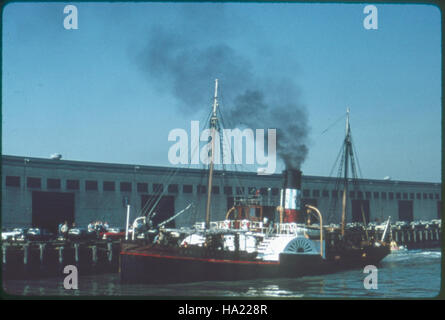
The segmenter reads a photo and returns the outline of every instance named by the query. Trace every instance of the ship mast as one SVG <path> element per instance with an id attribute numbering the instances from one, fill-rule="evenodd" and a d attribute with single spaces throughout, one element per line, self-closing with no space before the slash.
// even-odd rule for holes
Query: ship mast
<path id="1" fill-rule="evenodd" d="M 344 171 L 344 185 L 342 199 L 342 211 L 341 232 L 342 236 L 344 236 L 346 217 L 347 202 L 348 182 L 348 171 L 349 155 L 351 151 L 350 127 L 349 124 L 349 108 L 347 108 L 346 127 L 346 134 L 344 144 L 345 151 L 344 149 L 345 158 L 344 165 L 345 166 Z"/>
<path id="2" fill-rule="evenodd" d="M 211 140 L 210 158 L 209 171 L 208 183 L 207 192 L 206 215 L 205 225 L 206 229 L 210 229 L 210 216 L 212 185 L 214 162 L 215 137 L 218 124 L 217 112 L 218 102 L 218 79 L 215 79 L 215 89 L 213 106 L 212 115 L 210 120 Z"/>

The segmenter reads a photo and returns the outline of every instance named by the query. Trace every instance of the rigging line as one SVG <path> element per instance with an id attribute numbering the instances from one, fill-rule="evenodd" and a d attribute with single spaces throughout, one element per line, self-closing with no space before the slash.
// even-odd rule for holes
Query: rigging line
<path id="1" fill-rule="evenodd" d="M 235 184 L 240 187 L 244 187 L 244 185 L 242 185 L 239 179 L 235 174 L 234 176 Z M 225 127 L 225 123 L 224 116 L 220 113 L 222 125 Z M 231 147 L 228 151 L 230 155 L 230 160 L 233 160 L 232 159 L 232 150 Z M 235 161 L 234 161 L 233 165 L 235 169 L 235 173 L 238 169 L 238 167 Z M 222 139 L 226 138 L 227 145 L 231 145 L 230 142 L 227 137 L 222 137 L 224 138 Z M 229 161 L 231 162 L 233 161 Z"/>
<path id="2" fill-rule="evenodd" d="M 161 191 L 157 189 L 155 193 L 151 198 L 150 196 L 150 200 L 145 203 L 144 207 L 140 210 L 139 214 L 145 214 L 148 208 L 153 206 L 153 204 L 156 200 L 157 198 L 156 197 L 162 195 Z M 170 174 L 173 176 L 175 176 L 181 168 L 188 168 L 192 167 L 190 162 L 186 167 L 180 167 L 172 168 L 172 170 Z M 199 153 L 199 140 L 198 143 L 195 147 L 191 154 L 193 156 L 195 153 L 197 148 Z M 159 181 L 164 184 L 167 182 L 172 181 L 170 177 L 169 181 L 166 179 L 170 176 L 168 174 L 165 180 Z M 208 115 L 206 121 L 207 122 L 209 121 L 210 117 L 210 115 Z M 205 115 L 203 115 L 200 120 L 204 119 Z"/>
<path id="3" fill-rule="evenodd" d="M 317 139 L 328 131 L 338 123 L 339 121 L 344 119 L 346 115 L 346 112 L 345 114 L 341 114 L 343 115 L 330 125 L 318 135 L 315 139 Z"/>

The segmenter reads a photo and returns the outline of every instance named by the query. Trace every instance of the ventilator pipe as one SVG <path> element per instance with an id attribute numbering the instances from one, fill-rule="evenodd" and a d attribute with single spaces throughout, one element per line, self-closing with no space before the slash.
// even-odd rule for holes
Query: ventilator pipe
<path id="1" fill-rule="evenodd" d="M 306 205 L 307 208 L 314 211 L 318 214 L 320 223 L 320 252 L 322 258 L 323 256 L 323 221 L 322 216 L 319 210 L 315 207 L 310 205 Z"/>
<path id="2" fill-rule="evenodd" d="M 230 214 L 235 210 L 235 206 L 234 206 L 228 210 L 226 214 L 225 220 L 228 220 Z"/>

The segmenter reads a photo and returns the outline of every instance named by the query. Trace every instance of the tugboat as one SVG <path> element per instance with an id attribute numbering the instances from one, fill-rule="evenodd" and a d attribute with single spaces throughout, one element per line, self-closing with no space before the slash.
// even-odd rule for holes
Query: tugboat
<path id="1" fill-rule="evenodd" d="M 212 140 L 211 144 L 205 222 L 196 224 L 190 229 L 166 229 L 167 220 L 153 228 L 150 223 L 150 229 L 144 235 L 144 239 L 123 242 L 120 257 L 120 277 L 123 282 L 166 283 L 252 279 L 259 278 L 277 278 L 296 277 L 336 272 L 342 270 L 361 267 L 371 264 L 377 264 L 390 253 L 390 245 L 382 241 L 370 239 L 356 241 L 345 227 L 347 186 L 346 182 L 343 192 L 343 204 L 341 230 L 328 230 L 336 236 L 326 241 L 327 228 L 323 226 L 323 216 L 315 206 L 301 204 L 301 171 L 290 167 L 284 171 L 284 186 L 281 192 L 280 205 L 276 208 L 280 218 L 279 222 L 267 221 L 263 216 L 263 205 L 261 196 L 257 195 L 244 198 L 235 198 L 233 207 L 226 213 L 224 221 L 211 221 L 211 192 L 214 164 L 213 150 L 215 133 L 218 127 L 218 80 L 216 80 L 214 100 L 210 122 Z M 348 116 L 345 143 L 345 156 L 349 154 L 349 118 Z M 348 161 L 345 160 L 345 177 L 347 182 Z M 147 219 L 137 218 L 134 227 L 143 220 L 143 225 Z M 168 220 L 173 219 L 187 210 L 183 210 Z M 314 217 L 317 223 L 312 223 Z"/>

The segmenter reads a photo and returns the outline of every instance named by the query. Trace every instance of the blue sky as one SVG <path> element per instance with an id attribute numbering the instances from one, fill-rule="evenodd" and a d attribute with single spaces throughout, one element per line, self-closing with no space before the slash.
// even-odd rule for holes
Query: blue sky
<path id="1" fill-rule="evenodd" d="M 222 4 L 140 3 L 13 3 L 6 6 L 3 11 L 2 138 L 2 154 L 44 157 L 56 152 L 61 153 L 64 159 L 90 161 L 168 166 L 168 150 L 173 144 L 166 139 L 171 129 L 178 128 L 188 129 L 192 120 L 201 120 L 210 109 L 214 78 L 219 74 L 202 74 L 197 94 L 203 96 L 196 104 L 185 106 L 166 81 L 159 81 L 144 60 L 148 49 L 156 45 L 151 40 L 158 29 L 176 37 L 179 44 L 192 48 L 222 44 L 230 48 L 235 57 L 243 61 L 251 78 L 265 84 L 270 78 L 275 83 L 292 82 L 296 89 L 292 96 L 307 112 L 308 138 L 308 155 L 301 168 L 306 175 L 329 175 L 339 151 L 344 134 L 344 118 L 336 122 L 350 107 L 352 131 L 363 177 L 381 179 L 387 175 L 396 180 L 426 181 L 439 182 L 441 175 L 441 17 L 438 7 L 426 5 L 378 5 L 378 30 L 366 30 L 363 26 L 365 4 L 320 4 L 228 3 Z M 78 30 L 63 29 L 64 7 L 68 4 L 75 4 L 78 10 Z M 226 74 L 220 82 L 225 106 L 242 83 Z M 193 87 L 186 76 L 182 85 Z M 218 60 L 212 70 L 218 69 Z"/>

